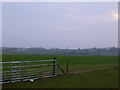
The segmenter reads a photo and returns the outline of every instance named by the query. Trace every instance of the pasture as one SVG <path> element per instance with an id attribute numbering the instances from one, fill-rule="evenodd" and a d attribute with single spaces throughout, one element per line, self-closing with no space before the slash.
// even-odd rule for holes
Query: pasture
<path id="1" fill-rule="evenodd" d="M 50 78 L 37 80 L 34 82 L 20 82 L 9 84 L 3 85 L 4 88 L 10 88 L 14 87 L 15 88 L 19 87 L 28 88 L 61 88 L 59 87 L 68 88 L 66 87 L 75 88 L 82 88 L 86 87 L 87 88 L 91 87 L 95 88 L 93 87 L 101 88 L 99 87 L 106 88 L 104 87 L 111 88 L 116 88 L 118 87 L 117 82 L 118 79 L 117 74 L 117 69 L 114 69 L 117 67 L 118 57 L 114 56 L 73 56 L 55 55 L 56 56 L 52 55 L 4 55 L 2 56 L 2 60 L 3 62 L 14 61 L 31 61 L 46 60 L 50 60 L 56 57 L 57 62 L 62 69 L 66 72 L 67 70 L 67 64 L 68 64 L 68 74 L 61 76 L 59 75 L 63 74 L 59 68 L 57 68 L 57 70 L 58 76 L 54 78 Z M 89 72 L 80 74 L 80 71 L 89 71 L 91 70 L 94 72 Z M 72 73 L 78 72 L 78 74 L 74 74 Z M 26 86 L 23 85 L 26 83 Z M 67 63 L 67 59 L 69 62 Z M 67 84 L 64 84 L 65 83 Z"/>
<path id="2" fill-rule="evenodd" d="M 72 74 L 68 75 L 58 76 L 54 78 L 49 78 L 37 80 L 33 82 L 20 82 L 3 85 L 3 88 L 117 88 L 118 86 L 117 74 L 117 70 L 113 69 L 114 70 L 110 70 L 104 71 L 94 72 L 79 74 Z"/>
<path id="3" fill-rule="evenodd" d="M 90 69 L 94 70 L 98 69 L 102 69 L 113 68 L 117 66 L 118 58 L 117 56 L 72 56 L 54 55 L 56 56 L 52 55 L 4 55 L 2 56 L 2 60 L 3 62 L 14 61 L 31 61 L 46 60 L 52 60 L 55 56 L 57 61 L 57 62 L 61 68 L 65 71 L 66 71 L 66 69 L 67 59 L 69 62 L 68 61 L 69 72 L 70 72 L 82 70 L 86 70 Z M 61 72 L 58 68 L 58 73 Z"/>

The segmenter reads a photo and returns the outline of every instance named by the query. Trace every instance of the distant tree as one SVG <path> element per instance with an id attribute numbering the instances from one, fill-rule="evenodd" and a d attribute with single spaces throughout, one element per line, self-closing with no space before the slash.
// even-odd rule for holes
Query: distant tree
<path id="1" fill-rule="evenodd" d="M 94 47 L 93 46 L 93 50 L 96 50 L 98 48 Z"/>
<path id="2" fill-rule="evenodd" d="M 80 48 L 77 49 L 80 50 Z"/>
<path id="3" fill-rule="evenodd" d="M 47 48 L 39 47 L 37 48 L 41 50 L 42 50 Z"/>
<path id="4" fill-rule="evenodd" d="M 67 50 L 70 48 L 66 47 Z"/>
<path id="5" fill-rule="evenodd" d="M 117 50 L 117 48 L 115 47 L 109 47 L 109 51 L 114 52 L 118 51 Z"/>

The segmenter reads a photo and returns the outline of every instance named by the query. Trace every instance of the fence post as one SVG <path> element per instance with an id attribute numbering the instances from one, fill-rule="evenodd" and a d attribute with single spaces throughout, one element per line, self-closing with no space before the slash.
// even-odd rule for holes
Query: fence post
<path id="1" fill-rule="evenodd" d="M 53 65 L 53 76 L 56 76 L 56 58 L 54 56 L 53 60 L 54 58 Z"/>
<path id="2" fill-rule="evenodd" d="M 69 61 L 67 60 L 67 75 L 69 70 L 68 69 L 69 69 L 68 66 Z"/>

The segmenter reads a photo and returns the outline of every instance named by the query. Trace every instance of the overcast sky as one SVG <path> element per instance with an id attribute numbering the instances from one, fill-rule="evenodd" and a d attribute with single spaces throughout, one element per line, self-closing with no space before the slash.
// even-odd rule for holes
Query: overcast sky
<path id="1" fill-rule="evenodd" d="M 68 47 L 69 48 L 90 48 L 94 47 L 101 48 L 106 47 L 117 46 L 118 44 L 118 17 L 117 10 L 118 10 L 117 1 L 115 4 L 114 2 L 108 3 L 103 2 L 103 3 L 97 2 L 99 3 L 91 2 L 83 2 L 85 3 L 77 2 L 76 3 L 70 2 L 67 3 L 63 2 L 54 3 L 52 2 L 46 3 L 40 2 L 36 3 L 32 2 L 24 2 L 18 3 L 12 2 L 14 3 L 3 3 L 2 8 L 2 28 L 3 34 L 2 42 L 3 46 L 8 47 L 39 47 L 52 48 L 50 47 L 64 48 Z"/>

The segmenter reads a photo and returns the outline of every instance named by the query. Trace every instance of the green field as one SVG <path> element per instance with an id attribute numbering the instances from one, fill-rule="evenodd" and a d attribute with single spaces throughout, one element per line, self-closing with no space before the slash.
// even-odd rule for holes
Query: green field
<path id="1" fill-rule="evenodd" d="M 73 88 L 77 87 L 78 88 L 84 88 L 84 87 L 88 88 L 92 87 L 101 88 L 99 87 L 106 88 L 116 88 L 118 87 L 117 82 L 118 84 L 117 69 L 114 69 L 117 67 L 118 57 L 116 56 L 66 56 L 60 55 L 62 56 L 55 55 L 57 56 L 49 55 L 13 55 L 4 55 L 3 54 L 2 59 L 4 62 L 13 61 L 31 61 L 36 60 L 34 61 L 41 60 L 50 60 L 54 58 L 55 57 L 57 58 L 57 62 L 62 69 L 66 72 L 66 66 L 67 60 L 69 61 L 68 65 L 69 71 L 68 69 L 68 73 L 80 71 L 93 70 L 93 72 L 89 72 L 81 74 L 70 74 L 62 76 L 58 76 L 63 73 L 61 71 L 58 67 L 57 70 L 57 74 L 59 75 L 55 78 L 50 78 L 37 80 L 34 82 L 20 82 L 9 84 L 3 85 L 3 87 L 10 88 L 14 87 L 18 87 L 18 88 L 22 86 L 24 88 L 28 87 L 32 88 L 57 88 L 61 87 L 66 88 L 68 87 Z M 95 71 L 97 70 L 102 70 L 104 71 Z M 107 70 L 104 70 L 105 68 Z M 25 86 L 23 85 L 26 84 Z"/>
<path id="2" fill-rule="evenodd" d="M 60 76 L 58 76 L 54 78 L 40 79 L 33 82 L 20 82 L 8 84 L 3 85 L 3 88 L 118 88 L 118 83 L 117 70 L 113 69 L 114 70 L 101 71 L 97 72 L 93 72 L 81 74 L 75 74 Z"/>
<path id="3" fill-rule="evenodd" d="M 42 55 L 4 55 L 3 54 L 2 59 L 4 62 L 13 61 L 30 61 L 45 60 L 50 60 L 54 58 L 55 57 L 57 58 L 57 62 L 61 68 L 65 71 L 66 71 L 66 66 L 67 60 L 69 61 L 68 65 L 69 69 L 69 72 L 71 72 L 80 70 L 93 69 L 91 70 L 100 69 L 115 68 L 117 66 L 118 58 L 117 56 L 62 56 L 64 55 L 60 56 L 44 55 L 40 56 Z M 58 68 L 57 71 L 58 69 L 58 73 L 61 72 Z"/>

